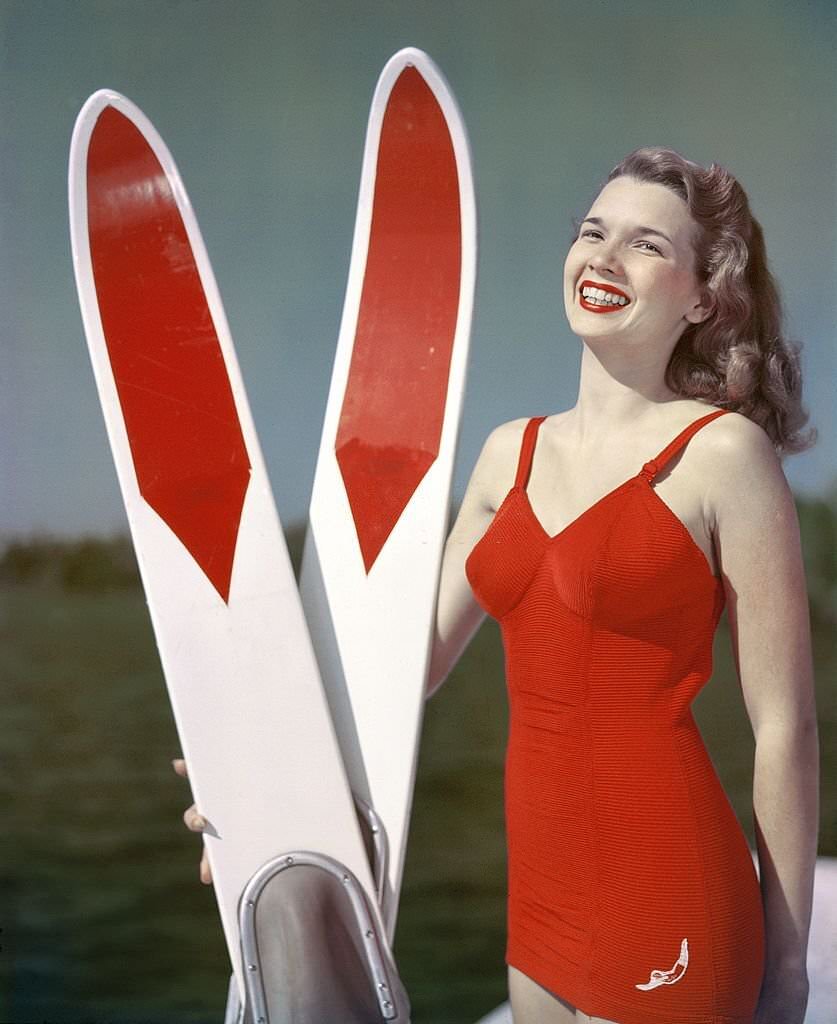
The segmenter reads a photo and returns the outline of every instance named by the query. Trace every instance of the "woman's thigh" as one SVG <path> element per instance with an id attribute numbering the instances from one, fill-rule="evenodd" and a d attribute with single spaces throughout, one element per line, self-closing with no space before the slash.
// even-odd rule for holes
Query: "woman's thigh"
<path id="1" fill-rule="evenodd" d="M 508 970 L 508 985 L 513 1024 L 619 1024 L 599 1017 L 591 1017 L 535 982 L 524 973 L 509 965 Z"/>
<path id="2" fill-rule="evenodd" d="M 521 971 L 508 965 L 508 985 L 513 1024 L 576 1024 L 576 1011 L 572 1005 L 556 996 L 538 984 Z"/>

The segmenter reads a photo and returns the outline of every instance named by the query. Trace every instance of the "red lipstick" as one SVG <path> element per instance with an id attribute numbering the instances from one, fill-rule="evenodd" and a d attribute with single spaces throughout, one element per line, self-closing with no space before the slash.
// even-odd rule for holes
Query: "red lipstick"
<path id="1" fill-rule="evenodd" d="M 579 303 L 583 309 L 596 313 L 612 313 L 623 309 L 632 302 L 625 292 L 613 286 L 590 280 L 591 279 L 584 279 L 579 286 Z M 586 287 L 595 287 L 619 296 L 624 297 L 627 301 L 625 305 L 596 305 L 588 302 L 583 296 L 582 289 Z"/>

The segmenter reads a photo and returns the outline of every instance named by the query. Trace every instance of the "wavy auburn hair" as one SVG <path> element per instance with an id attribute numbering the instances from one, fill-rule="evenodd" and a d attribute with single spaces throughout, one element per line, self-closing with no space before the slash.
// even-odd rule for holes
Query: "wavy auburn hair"
<path id="1" fill-rule="evenodd" d="M 614 168 L 599 189 L 618 176 L 628 176 L 638 181 L 661 184 L 685 200 L 696 228 L 693 237 L 696 274 L 711 298 L 714 309 L 704 322 L 689 325 L 679 338 L 666 369 L 666 384 L 677 393 L 741 413 L 760 425 L 769 436 L 779 457 L 804 451 L 816 444 L 818 433 L 814 426 L 800 433 L 809 416 L 801 401 L 802 385 L 799 356 L 802 346 L 784 336 L 783 315 L 778 286 L 769 269 L 762 228 L 751 212 L 745 191 L 729 171 L 714 162 L 706 168 L 665 147 L 643 147 L 631 152 Z"/>

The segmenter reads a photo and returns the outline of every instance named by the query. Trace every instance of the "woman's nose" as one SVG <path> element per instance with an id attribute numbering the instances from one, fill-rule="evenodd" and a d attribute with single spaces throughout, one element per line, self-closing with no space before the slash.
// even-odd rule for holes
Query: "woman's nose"
<path id="1" fill-rule="evenodd" d="M 595 252 L 590 256 L 589 265 L 592 270 L 599 272 L 609 272 L 615 274 L 620 274 L 623 269 L 616 245 L 615 243 L 609 245 L 605 243 L 597 246 Z"/>

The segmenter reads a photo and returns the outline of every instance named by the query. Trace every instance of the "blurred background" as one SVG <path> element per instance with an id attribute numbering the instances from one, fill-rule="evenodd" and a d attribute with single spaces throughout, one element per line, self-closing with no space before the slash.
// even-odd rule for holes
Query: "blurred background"
<path id="1" fill-rule="evenodd" d="M 460 104 L 471 141 L 479 212 L 480 257 L 469 372 L 454 482 L 452 516 L 486 433 L 504 419 L 559 411 L 575 403 L 581 343 L 565 324 L 560 276 L 574 216 L 583 216 L 608 170 L 637 145 L 665 144 L 702 163 L 720 162 L 740 178 L 762 227 L 785 305 L 788 335 L 802 343 L 805 405 L 821 435 L 815 448 L 784 463 L 799 508 L 810 596 L 823 755 L 820 854 L 837 856 L 834 774 L 834 626 L 837 615 L 837 473 L 834 468 L 837 232 L 837 12 L 828 0 L 528 2 L 325 2 L 184 0 L 0 0 L 0 301 L 3 317 L 0 369 L 0 772 L 3 823 L 0 860 L 0 1021 L 208 1022 L 221 1019 L 229 970 L 212 892 L 197 883 L 198 840 L 179 823 L 190 792 L 168 763 L 179 751 L 84 340 L 70 260 L 66 192 L 67 155 L 74 118 L 90 92 L 106 86 L 124 93 L 148 115 L 174 154 L 194 207 L 220 287 L 278 507 L 294 558 L 299 556 L 348 269 L 366 119 L 377 75 L 391 54 L 407 44 L 422 47 L 441 66 Z M 427 706 L 395 951 L 418 1024 L 467 1024 L 505 999 L 505 852 L 502 815 L 502 763 L 507 722 L 499 632 L 489 619 L 440 692 Z M 752 737 L 739 694 L 725 615 L 716 640 L 715 674 L 694 705 L 705 741 L 752 845 Z"/>

